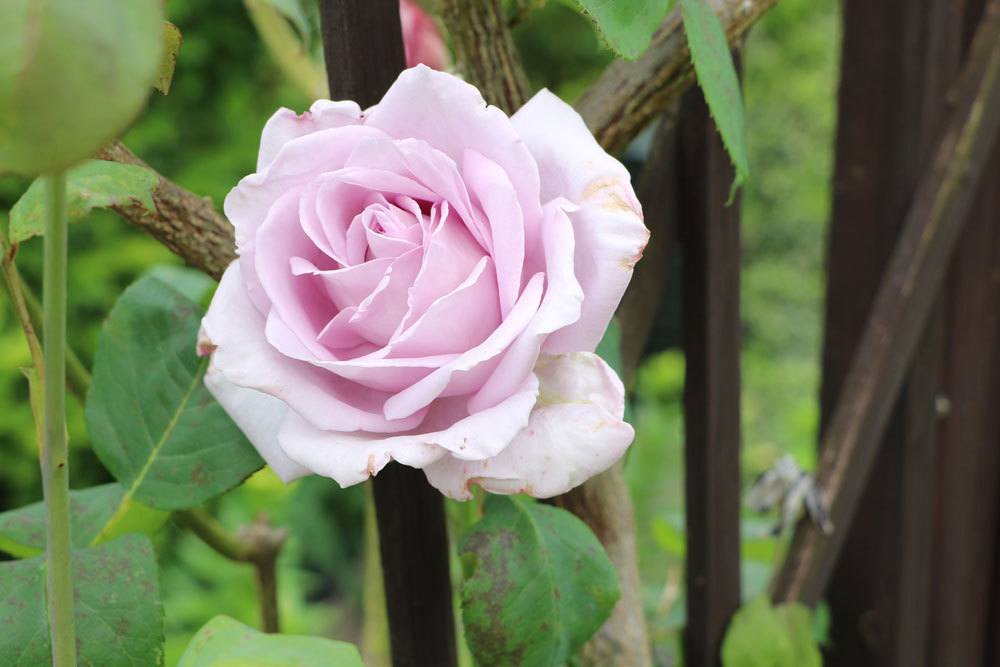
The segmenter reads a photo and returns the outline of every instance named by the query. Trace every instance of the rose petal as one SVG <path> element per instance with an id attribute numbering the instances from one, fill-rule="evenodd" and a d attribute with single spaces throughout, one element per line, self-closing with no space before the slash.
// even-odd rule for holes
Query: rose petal
<path id="1" fill-rule="evenodd" d="M 563 196 L 581 207 L 571 215 L 576 238 L 575 271 L 585 295 L 581 317 L 576 323 L 553 334 L 545 343 L 544 351 L 554 353 L 594 349 L 603 335 L 631 277 L 633 267 L 640 257 L 649 234 L 642 222 L 641 210 L 630 184 L 629 175 L 624 166 L 601 149 L 577 113 L 552 93 L 542 90 L 511 118 L 513 124 L 537 160 L 541 176 L 541 193 L 544 201 Z"/>
<path id="2" fill-rule="evenodd" d="M 541 300 L 544 277 L 541 273 L 531 278 L 511 312 L 482 343 L 461 354 L 457 359 L 437 369 L 425 378 L 391 397 L 387 400 L 384 408 L 387 419 L 400 419 L 416 410 L 424 409 L 435 399 L 441 395 L 458 376 L 474 373 L 479 367 L 499 356 L 524 329 L 536 312 Z"/>
<path id="3" fill-rule="evenodd" d="M 283 146 L 291 140 L 303 136 L 322 130 L 360 124 L 362 120 L 361 110 L 357 103 L 349 101 L 316 100 L 308 111 L 300 115 L 287 108 L 281 108 L 268 120 L 263 128 L 256 171 L 260 171 L 270 164 Z"/>
<path id="4" fill-rule="evenodd" d="M 315 473 L 333 478 L 342 486 L 356 484 L 377 473 L 391 460 L 419 468 L 429 465 L 451 452 L 458 456 L 475 457 L 489 456 L 505 447 L 527 422 L 538 393 L 538 382 L 533 376 L 514 394 L 501 404 L 489 410 L 467 416 L 459 402 L 446 402 L 436 406 L 427 417 L 426 433 L 402 434 L 388 437 L 320 431 L 291 414 L 279 436 L 281 447 L 291 458 Z M 456 419 L 456 409 L 460 418 Z"/>
<path id="5" fill-rule="evenodd" d="M 538 310 L 531 322 L 506 351 L 496 370 L 469 401 L 469 410 L 474 411 L 486 408 L 500 401 L 532 371 L 544 343 L 550 334 L 579 320 L 584 299 L 583 293 L 574 273 L 574 239 L 572 226 L 565 212 L 558 201 L 545 205 L 546 215 L 542 230 L 547 277 L 546 291 Z"/>
<path id="6" fill-rule="evenodd" d="M 419 248 L 415 248 L 393 260 L 379 284 L 367 297 L 358 304 L 356 312 L 350 320 L 351 326 L 361 335 L 374 344 L 382 346 L 387 345 L 399 326 L 407 310 L 407 294 L 421 266 L 423 251 Z"/>
<path id="7" fill-rule="evenodd" d="M 339 269 L 321 270 L 304 258 L 293 255 L 289 262 L 289 270 L 295 276 L 311 275 L 316 277 L 317 281 L 325 293 L 339 310 L 358 305 L 372 293 L 382 281 L 386 273 L 393 262 L 393 258 L 376 259 L 360 264 Z"/>
<path id="8" fill-rule="evenodd" d="M 271 304 L 271 313 L 277 315 L 305 348 L 319 358 L 327 356 L 326 351 L 317 341 L 318 334 L 336 313 L 334 306 L 315 280 L 308 276 L 294 275 L 289 264 L 289 257 L 297 257 L 306 262 L 318 262 L 319 250 L 304 234 L 298 224 L 298 200 L 301 190 L 295 189 L 282 196 L 272 207 L 267 218 L 257 233 L 258 251 L 255 256 L 255 270 L 257 278 Z"/>
<path id="9" fill-rule="evenodd" d="M 359 142 L 366 138 L 385 138 L 385 134 L 373 127 L 359 126 L 347 126 L 338 128 L 321 130 L 293 139 L 282 145 L 274 159 L 258 172 L 244 177 L 227 196 L 224 202 L 224 212 L 235 228 L 237 245 L 242 250 L 244 244 L 253 238 L 258 228 L 263 222 L 272 204 L 291 189 L 305 185 L 321 174 L 341 168 Z"/>
<path id="10" fill-rule="evenodd" d="M 432 208 L 431 231 L 424 245 L 424 254 L 421 268 L 407 297 L 407 312 L 400 326 L 403 330 L 409 327 L 438 299 L 454 290 L 465 280 L 484 255 L 481 247 L 473 240 L 466 227 L 450 213 L 450 208 L 445 201 L 441 206 Z"/>
<path id="11" fill-rule="evenodd" d="M 483 342 L 501 321 L 497 298 L 496 274 L 493 268 L 493 261 L 488 257 L 483 257 L 466 279 L 451 292 L 441 297 L 431 304 L 423 315 L 408 328 L 392 338 L 390 356 L 400 358 L 464 352 Z"/>
<path id="12" fill-rule="evenodd" d="M 501 312 L 503 318 L 507 315 L 520 293 L 525 252 L 525 235 L 524 220 L 513 185 L 500 166 L 477 152 L 469 150 L 465 154 L 463 171 L 466 182 L 473 195 L 477 198 L 489 222 L 492 254 L 495 262 Z"/>
<path id="13" fill-rule="evenodd" d="M 517 191 L 522 210 L 526 218 L 537 219 L 541 217 L 538 169 L 532 156 L 513 127 L 510 120 L 500 109 L 487 105 L 476 88 L 451 75 L 419 65 L 403 71 L 376 107 L 369 110 L 365 125 L 378 128 L 395 138 L 413 138 L 425 141 L 436 150 L 440 151 L 459 164 L 466 149 L 475 150 L 496 163 L 509 175 Z"/>
<path id="14" fill-rule="evenodd" d="M 419 425 L 427 411 L 421 410 L 397 420 L 386 419 L 382 413 L 387 394 L 362 387 L 315 366 L 284 356 L 268 343 L 264 336 L 265 320 L 245 295 L 239 262 L 234 262 L 227 269 L 203 321 L 204 334 L 215 348 L 211 361 L 229 382 L 275 396 L 319 428 L 340 431 L 398 432 L 411 429 Z"/>
<path id="15" fill-rule="evenodd" d="M 566 492 L 614 464 L 624 453 L 635 436 L 632 427 L 623 421 L 624 391 L 621 382 L 610 368 L 597 356 L 588 352 L 567 355 L 543 356 L 536 367 L 541 386 L 538 402 L 530 417 L 527 427 L 520 431 L 511 444 L 494 457 L 481 461 L 467 461 L 449 455 L 423 469 L 431 484 L 450 497 L 460 499 L 471 499 L 470 485 L 475 484 L 490 492 L 507 494 L 524 493 L 541 498 L 551 497 Z"/>
<path id="16" fill-rule="evenodd" d="M 204 384 L 237 425 L 262 457 L 281 479 L 286 483 L 311 473 L 308 469 L 300 465 L 288 457 L 278 444 L 278 433 L 288 412 L 287 405 L 270 395 L 236 385 L 226 380 L 223 374 L 210 364 L 205 376 Z"/>

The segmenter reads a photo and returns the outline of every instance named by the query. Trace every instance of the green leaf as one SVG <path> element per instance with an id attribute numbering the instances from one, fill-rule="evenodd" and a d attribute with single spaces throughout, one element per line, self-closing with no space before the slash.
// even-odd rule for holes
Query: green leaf
<path id="1" fill-rule="evenodd" d="M 563 665 L 607 618 L 620 595 L 615 569 L 597 539 L 585 524 L 567 511 L 518 497 L 492 496 L 486 500 L 484 518 L 473 528 L 461 547 L 462 559 L 467 571 L 462 590 L 462 609 L 467 639 L 478 664 L 484 667 L 552 667 Z"/>
<path id="2" fill-rule="evenodd" d="M 152 212 L 156 211 L 151 192 L 157 187 L 159 180 L 155 173 L 144 167 L 97 160 L 90 160 L 69 170 L 67 176 L 68 218 L 70 222 L 76 222 L 86 217 L 92 210 L 120 206 L 140 205 Z M 36 179 L 10 211 L 10 233 L 12 242 L 19 243 L 44 233 L 45 215 L 45 188 L 42 179 Z"/>
<path id="3" fill-rule="evenodd" d="M 157 76 L 162 47 L 162 0 L 45 0 L 5 0 L 0 3 L 0 26 L 4 27 L 0 45 L 0 172 L 12 171 L 25 174 L 37 174 L 62 169 L 90 156 L 127 128 L 140 111 Z"/>
<path id="4" fill-rule="evenodd" d="M 686 537 L 684 533 L 673 525 L 671 522 L 661 517 L 655 517 L 652 523 L 652 534 L 655 541 L 665 552 L 678 558 L 684 558 L 686 554 Z"/>
<path id="5" fill-rule="evenodd" d="M 351 644 L 318 637 L 264 634 L 231 618 L 217 615 L 197 632 L 178 663 L 178 667 L 364 667 L 357 649 Z"/>
<path id="6" fill-rule="evenodd" d="M 169 94 L 175 70 L 178 55 L 182 42 L 182 35 L 178 27 L 169 21 L 163 21 L 163 39 L 164 45 L 157 77 L 154 88 L 164 95 Z"/>
<path id="7" fill-rule="evenodd" d="M 133 498 L 158 509 L 171 510 L 195 506 L 235 486 L 262 466 L 262 461 L 233 422 L 204 387 L 203 380 L 208 360 L 196 356 L 195 348 L 202 310 L 194 300 L 157 277 L 147 275 L 129 287 L 117 301 L 99 336 L 91 386 L 86 405 L 87 424 L 97 456 L 125 488 L 123 503 Z M 201 281 L 204 291 L 212 287 L 209 279 L 189 271 L 190 280 Z"/>
<path id="8" fill-rule="evenodd" d="M 749 173 L 749 166 L 745 134 L 745 120 L 739 80 L 737 76 L 729 45 L 720 21 L 707 0 L 681 0 L 682 17 L 697 78 L 707 103 L 736 171 L 736 175 L 730 196 L 730 200 L 738 187 L 744 183 Z"/>
<path id="9" fill-rule="evenodd" d="M 722 647 L 722 662 L 724 667 L 821 667 L 822 659 L 813 634 L 813 624 L 810 610 L 799 604 L 788 604 L 772 607 L 766 596 L 760 596 L 749 602 L 735 614 L 727 630 Z"/>
<path id="10" fill-rule="evenodd" d="M 593 22 L 610 48 L 627 59 L 637 59 L 648 47 L 653 34 L 663 19 L 670 5 L 670 0 L 577 0 L 578 5 Z"/>
<path id="11" fill-rule="evenodd" d="M 75 619 L 79 664 L 106 667 L 149 667 L 163 664 L 163 627 L 155 556 L 148 538 L 130 535 L 97 547 L 73 550 L 73 577 L 75 597 Z M 51 665 L 51 650 L 45 600 L 45 564 L 43 556 L 32 559 L 0 563 L 0 626 L 3 630 L 0 646 L 0 665 Z"/>
<path id="12" fill-rule="evenodd" d="M 107 541 L 128 532 L 152 533 L 166 521 L 167 513 L 147 507 L 135 501 L 126 505 L 124 511 L 116 512 L 122 504 L 124 490 L 117 482 L 87 489 L 72 491 L 70 496 L 71 532 L 74 546 L 81 547 Z M 43 552 L 46 544 L 46 516 L 44 502 L 39 502 L 0 514 L 0 549 L 18 558 L 32 557 Z"/>

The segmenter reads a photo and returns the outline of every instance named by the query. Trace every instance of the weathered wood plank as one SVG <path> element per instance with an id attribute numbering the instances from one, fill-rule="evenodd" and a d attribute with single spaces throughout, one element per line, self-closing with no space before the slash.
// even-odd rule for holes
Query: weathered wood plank
<path id="1" fill-rule="evenodd" d="M 948 94 L 956 103 L 922 175 L 860 341 L 824 439 L 817 481 L 837 530 L 828 536 L 809 521 L 799 521 L 793 543 L 775 584 L 775 598 L 815 603 L 825 588 L 870 475 L 887 422 L 933 305 L 1000 129 L 1000 0 L 990 0 L 955 88 Z"/>
<path id="2" fill-rule="evenodd" d="M 691 667 L 711 667 L 719 664 L 719 652 L 726 625 L 741 601 L 739 516 L 740 510 L 740 365 L 741 343 L 740 300 L 740 223 L 738 202 L 725 206 L 734 173 L 699 89 L 689 91 L 681 104 L 679 186 L 682 255 L 684 340 L 686 365 L 684 399 L 685 445 L 685 485 L 687 540 L 686 573 L 687 622 L 684 639 L 685 664 Z"/>
<path id="3" fill-rule="evenodd" d="M 935 529 L 934 588 L 931 623 L 931 665 L 937 667 L 960 665 L 996 665 L 987 661 L 988 642 L 994 629 L 989 626 L 991 605 L 999 590 L 993 582 L 1000 527 L 1000 367 L 1000 191 L 996 177 L 982 189 L 952 263 L 948 296 L 948 360 L 943 395 L 949 409 L 944 419 L 936 468 L 939 491 Z M 1000 150 L 996 150 L 987 172 L 1000 175 Z"/>
<path id="4" fill-rule="evenodd" d="M 960 17 L 949 16 L 949 1 L 870 3 L 848 0 L 845 4 L 837 154 L 828 264 L 826 319 L 821 407 L 824 431 L 830 421 L 920 171 L 922 153 L 926 153 L 944 110 L 943 99 L 958 67 Z M 861 504 L 866 510 L 853 522 L 827 595 L 834 621 L 826 660 L 832 665 L 904 665 L 918 667 L 925 664 L 929 585 L 931 495 L 927 489 L 935 443 L 934 401 L 938 387 L 942 339 L 940 327 L 934 325 L 921 341 L 914 370 L 891 419 Z"/>
<path id="5" fill-rule="evenodd" d="M 391 463 L 372 480 L 380 544 L 393 667 L 457 666 L 447 535 L 443 499 L 427 482 L 422 471 Z M 320 14 L 331 99 L 351 99 L 366 107 L 378 102 L 405 66 L 398 0 L 320 0 Z"/>

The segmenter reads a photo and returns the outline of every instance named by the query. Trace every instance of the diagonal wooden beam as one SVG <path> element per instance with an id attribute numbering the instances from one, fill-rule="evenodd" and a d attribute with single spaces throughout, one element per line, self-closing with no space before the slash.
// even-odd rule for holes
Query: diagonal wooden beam
<path id="1" fill-rule="evenodd" d="M 871 471 L 886 423 L 938 292 L 1000 127 L 1000 0 L 989 1 L 959 79 L 953 90 L 954 109 L 936 145 L 933 158 L 922 176 L 843 387 L 839 401 L 824 436 L 817 480 L 836 530 L 829 537 L 807 520 L 800 521 L 784 564 L 775 579 L 772 594 L 777 601 L 799 601 L 814 605 L 821 597 Z"/>

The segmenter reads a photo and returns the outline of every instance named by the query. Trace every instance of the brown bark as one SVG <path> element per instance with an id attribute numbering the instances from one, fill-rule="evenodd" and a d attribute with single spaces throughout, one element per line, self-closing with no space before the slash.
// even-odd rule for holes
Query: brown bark
<path id="1" fill-rule="evenodd" d="M 215 208 L 210 198 L 196 195 L 158 174 L 159 182 L 152 194 L 156 211 L 150 211 L 140 203 L 112 207 L 114 211 L 131 223 L 150 234 L 191 266 L 219 279 L 227 266 L 236 257 L 233 227 Z M 147 167 L 145 163 L 120 142 L 114 142 L 97 154 L 99 159 Z"/>
<path id="2" fill-rule="evenodd" d="M 440 0 L 440 14 L 448 32 L 459 72 L 469 81 L 477 84 L 485 99 L 511 114 L 527 101 L 531 93 L 520 59 L 515 47 L 499 0 Z"/>

